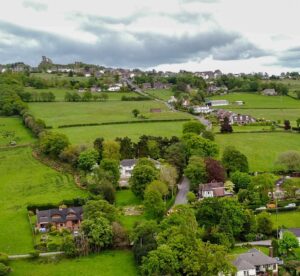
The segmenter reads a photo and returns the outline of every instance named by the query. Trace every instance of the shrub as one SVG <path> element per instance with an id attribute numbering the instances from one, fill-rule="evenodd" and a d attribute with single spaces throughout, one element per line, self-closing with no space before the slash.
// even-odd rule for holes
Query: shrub
<path id="1" fill-rule="evenodd" d="M 61 244 L 60 244 L 53 242 L 49 242 L 47 245 L 47 250 L 51 252 L 56 251 L 62 250 L 61 249 Z"/>
<path id="2" fill-rule="evenodd" d="M 30 258 L 35 259 L 39 258 L 40 252 L 37 250 L 33 250 L 35 251 L 31 251 L 30 254 L 29 252 Z"/>
<path id="3" fill-rule="evenodd" d="M 8 265 L 9 259 L 8 260 L 8 255 L 7 255 L 4 253 L 0 253 L 0 263 L 5 264 L 3 265 Z"/>
<path id="4" fill-rule="evenodd" d="M 5 265 L 6 264 L 0 263 L 0 276 L 8 275 L 10 273 L 11 269 L 10 267 Z"/>

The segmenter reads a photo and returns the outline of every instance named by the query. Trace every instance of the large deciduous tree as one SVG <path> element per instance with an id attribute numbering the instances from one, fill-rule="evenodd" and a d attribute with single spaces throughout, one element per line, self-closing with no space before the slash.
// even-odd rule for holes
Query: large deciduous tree
<path id="1" fill-rule="evenodd" d="M 201 123 L 198 121 L 190 121 L 192 122 L 187 122 L 183 124 L 183 134 L 188 133 L 194 133 L 199 135 L 199 134 L 205 130 L 205 126 Z"/>
<path id="2" fill-rule="evenodd" d="M 207 174 L 205 164 L 203 158 L 196 156 L 192 156 L 189 161 L 189 163 L 185 170 L 184 169 L 184 174 L 187 176 L 191 183 L 191 189 L 194 190 L 198 189 L 198 185 L 207 181 Z"/>
<path id="3" fill-rule="evenodd" d="M 275 163 L 276 170 L 279 171 L 286 172 L 288 173 L 300 171 L 300 152 L 296 151 L 286 151 L 288 152 L 284 152 L 279 155 Z"/>
<path id="4" fill-rule="evenodd" d="M 225 182 L 226 177 L 226 173 L 225 170 L 220 161 L 212 159 L 213 158 L 206 158 L 205 160 L 205 164 L 207 175 L 207 181 L 210 182 L 212 181 Z"/>
<path id="5" fill-rule="evenodd" d="M 110 159 L 120 160 L 120 144 L 118 142 L 114 141 L 104 141 L 103 144 L 103 158 Z"/>
<path id="6" fill-rule="evenodd" d="M 247 157 L 239 151 L 234 148 L 235 147 L 226 147 L 223 153 L 222 160 L 222 162 L 228 174 L 232 173 L 236 171 L 244 172 L 248 172 L 249 171 L 249 167 Z"/>
<path id="7" fill-rule="evenodd" d="M 78 160 L 78 167 L 83 170 L 86 171 L 90 171 L 95 164 L 97 164 L 98 156 L 98 152 L 94 149 L 88 149 L 80 153 Z"/>
<path id="8" fill-rule="evenodd" d="M 43 153 L 48 154 L 54 157 L 58 157 L 61 152 L 67 147 L 68 147 L 70 143 L 68 137 L 65 135 L 61 133 L 49 132 L 43 132 L 40 138 L 39 144 L 40 148 Z"/>

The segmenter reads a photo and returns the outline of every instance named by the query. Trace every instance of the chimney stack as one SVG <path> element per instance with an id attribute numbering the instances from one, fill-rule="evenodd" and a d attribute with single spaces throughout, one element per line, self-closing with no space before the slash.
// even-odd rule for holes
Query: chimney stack
<path id="1" fill-rule="evenodd" d="M 271 245 L 269 248 L 269 257 L 272 257 L 273 259 L 273 248 Z"/>

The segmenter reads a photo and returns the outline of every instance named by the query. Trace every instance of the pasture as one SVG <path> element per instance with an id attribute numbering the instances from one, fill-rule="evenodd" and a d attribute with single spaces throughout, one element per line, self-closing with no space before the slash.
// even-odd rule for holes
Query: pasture
<path id="1" fill-rule="evenodd" d="M 0 146 L 4 146 L 8 144 L 12 140 L 17 142 L 17 145 L 30 143 L 34 141 L 34 139 L 30 131 L 24 127 L 20 118 L 21 117 L 0 117 Z M 5 137 L 5 133 L 7 133 L 8 132 L 12 133 L 10 137 Z"/>
<path id="2" fill-rule="evenodd" d="M 87 144 L 91 145 L 96 138 L 101 137 L 108 140 L 113 140 L 117 137 L 124 137 L 126 136 L 130 138 L 134 141 L 138 140 L 140 136 L 145 135 L 150 135 L 166 137 L 178 136 L 180 137 L 182 133 L 182 125 L 186 122 L 151 122 L 147 123 L 125 124 L 113 125 L 91 126 L 79 127 L 61 128 L 54 130 L 66 134 L 72 144 Z"/>
<path id="3" fill-rule="evenodd" d="M 271 132 L 269 133 L 243 133 L 221 134 L 217 134 L 215 137 L 216 141 L 220 146 L 221 150 L 221 154 L 226 146 L 234 146 L 240 151 L 247 156 L 250 168 L 250 171 L 272 171 L 274 168 L 274 163 L 279 153 L 290 150 L 295 150 L 300 151 L 300 143 L 299 134 L 295 133 L 275 132 Z"/>
<path id="4" fill-rule="evenodd" d="M 106 102 L 79 102 L 72 103 L 64 102 L 42 103 L 29 103 L 30 110 L 36 117 L 44 120 L 48 126 L 56 127 L 60 125 L 71 124 L 99 123 L 104 122 L 126 121 L 131 120 L 141 120 L 133 117 L 132 109 L 137 109 L 149 119 L 168 119 L 191 118 L 191 115 L 177 112 L 173 112 L 168 109 L 165 104 L 155 101 L 139 101 L 135 102 L 129 101 L 128 102 L 122 101 L 110 101 Z M 161 109 L 161 112 L 157 113 L 150 113 L 151 108 Z"/>
<path id="5" fill-rule="evenodd" d="M 296 211 L 283 212 L 279 212 L 278 215 L 278 224 L 279 230 L 281 227 L 292 228 L 299 228 L 300 226 L 300 210 L 296 210 Z M 271 218 L 273 222 L 273 228 L 276 229 L 277 227 L 277 222 L 276 213 L 272 213 Z"/>
<path id="6" fill-rule="evenodd" d="M 154 97 L 165 101 L 169 100 L 169 98 L 173 95 L 175 94 L 169 89 L 148 89 L 150 90 L 146 90 L 145 93 L 150 94 L 148 95 L 154 96 Z"/>
<path id="7" fill-rule="evenodd" d="M 255 93 L 231 93 L 222 96 L 220 95 L 211 97 L 210 100 L 217 100 L 221 99 L 228 100 L 230 104 L 229 106 L 224 106 L 219 108 L 232 109 L 232 108 L 239 109 L 258 109 L 256 108 L 265 109 L 275 109 L 273 108 L 280 109 L 300 109 L 300 101 L 290 97 L 286 96 L 266 96 Z M 240 106 L 233 103 L 240 100 L 245 101 L 245 104 Z"/>
<path id="8" fill-rule="evenodd" d="M 72 177 L 69 175 L 59 173 L 44 165 L 39 162 L 32 157 L 32 149 L 27 147 L 0 151 L 0 229 L 0 251 L 11 254 L 18 253 L 27 253 L 33 250 L 33 246 L 31 230 L 27 215 L 26 206 L 30 203 L 58 203 L 62 200 L 85 196 L 85 192 L 79 189 L 75 184 Z"/>
<path id="9" fill-rule="evenodd" d="M 92 255 L 75 259 L 63 259 L 57 262 L 53 261 L 43 263 L 42 259 L 37 261 L 21 260 L 15 261 L 11 263 L 13 269 L 12 276 L 48 276 L 52 275 L 61 276 L 66 276 L 70 275 L 75 276 L 92 276 L 96 275 L 107 276 L 126 275 L 131 276 L 138 275 L 132 252 L 128 251 L 108 250 L 110 251 L 104 251 L 97 255 Z"/>

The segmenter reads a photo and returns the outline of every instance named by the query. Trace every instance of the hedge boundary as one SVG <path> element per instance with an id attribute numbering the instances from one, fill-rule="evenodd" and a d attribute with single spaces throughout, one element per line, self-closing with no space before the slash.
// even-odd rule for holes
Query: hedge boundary
<path id="1" fill-rule="evenodd" d="M 162 120 L 157 119 L 136 121 L 120 121 L 112 122 L 94 123 L 77 124 L 63 125 L 59 125 L 58 128 L 66 128 L 77 127 L 94 126 L 111 125 L 130 124 L 148 123 L 167 122 L 180 122 L 191 121 L 191 119 L 183 118 L 181 119 L 160 119 Z"/>

